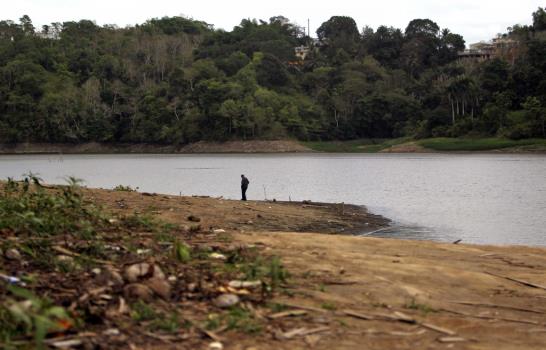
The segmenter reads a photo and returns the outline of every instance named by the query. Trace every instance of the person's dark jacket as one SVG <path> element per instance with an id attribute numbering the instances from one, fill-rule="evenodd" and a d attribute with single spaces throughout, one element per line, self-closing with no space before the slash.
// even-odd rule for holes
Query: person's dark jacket
<path id="1" fill-rule="evenodd" d="M 243 177 L 241 181 L 241 187 L 243 188 L 247 188 L 249 184 L 249 182 L 248 178 L 244 177 Z"/>

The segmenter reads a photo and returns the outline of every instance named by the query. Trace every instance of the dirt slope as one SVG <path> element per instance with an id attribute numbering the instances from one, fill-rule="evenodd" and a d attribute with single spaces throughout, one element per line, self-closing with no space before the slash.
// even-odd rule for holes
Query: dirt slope
<path id="1" fill-rule="evenodd" d="M 126 208 L 117 210 L 149 210 L 170 221 L 184 223 L 186 218 L 179 213 L 199 215 L 205 227 L 225 228 L 235 242 L 261 247 L 266 254 L 279 256 L 292 275 L 284 291 L 278 294 L 275 301 L 307 314 L 295 317 L 284 317 L 274 321 L 266 331 L 257 336 L 242 336 L 228 332 L 220 335 L 226 349 L 462 349 L 546 349 L 546 290 L 521 283 L 516 280 L 546 287 L 546 250 L 541 248 L 483 246 L 355 237 L 351 236 L 279 231 L 345 232 L 366 228 L 371 230 L 386 224 L 383 219 L 349 207 L 342 212 L 339 205 L 226 201 L 222 199 L 167 196 L 149 196 L 136 193 L 95 192 L 98 202 L 105 203 L 116 209 L 121 198 Z M 292 330 L 297 334 L 285 340 Z"/>

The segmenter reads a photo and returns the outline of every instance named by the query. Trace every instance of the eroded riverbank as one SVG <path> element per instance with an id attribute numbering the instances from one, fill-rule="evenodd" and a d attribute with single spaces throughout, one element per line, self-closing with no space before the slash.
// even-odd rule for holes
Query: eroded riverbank
<path id="1" fill-rule="evenodd" d="M 85 200 L 102 206 L 115 217 L 132 218 L 134 229 L 115 230 L 105 236 L 108 247 L 117 248 L 99 260 L 66 270 L 70 261 L 84 262 L 78 258 L 86 251 L 84 241 L 58 240 L 55 250 L 64 263 L 39 277 L 36 291 L 58 303 L 95 310 L 98 323 L 86 326 L 75 333 L 69 331 L 57 340 L 77 344 L 102 344 L 110 348 L 133 347 L 151 349 L 206 348 L 211 342 L 220 342 L 225 349 L 352 349 L 365 347 L 369 349 L 444 349 L 544 349 L 546 328 L 546 249 L 526 247 L 500 247 L 370 238 L 324 233 L 344 233 L 356 230 L 375 230 L 387 224 L 388 220 L 368 213 L 361 207 L 324 203 L 236 201 L 205 197 L 187 197 L 136 192 L 82 189 Z M 217 256 L 243 257 L 249 249 L 258 252 L 260 260 L 278 256 L 283 263 L 282 287 L 264 300 L 252 292 L 226 286 L 222 260 L 212 263 L 202 260 L 207 251 Z M 147 295 L 148 309 L 142 309 L 125 286 L 122 293 L 128 300 L 112 298 L 120 288 L 107 281 L 136 263 L 160 266 L 169 275 L 170 287 L 156 291 L 162 296 L 155 299 Z M 201 256 L 196 261 L 175 264 L 169 256 L 171 240 L 166 234 L 145 229 L 151 222 L 149 218 L 159 218 L 181 228 L 172 233 Z M 26 241 L 9 230 L 3 230 L 2 248 L 15 247 L 23 252 L 21 260 L 4 258 L 2 273 L 22 277 L 36 262 L 23 248 Z M 243 304 L 227 314 L 208 302 L 220 291 L 231 291 L 240 295 Z M 176 314 L 180 319 L 157 321 L 180 306 L 184 308 Z M 205 282 L 201 287 L 191 287 L 192 280 Z M 139 282 L 151 286 L 152 279 Z M 142 316 L 143 311 L 156 316 Z M 97 273 L 106 268 L 109 274 Z"/>

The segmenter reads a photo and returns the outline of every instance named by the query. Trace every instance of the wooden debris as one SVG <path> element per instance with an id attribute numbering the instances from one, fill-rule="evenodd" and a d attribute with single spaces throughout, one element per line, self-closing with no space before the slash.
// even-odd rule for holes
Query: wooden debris
<path id="1" fill-rule="evenodd" d="M 187 339 L 189 337 L 186 335 L 173 335 L 161 334 L 157 334 L 150 332 L 143 332 L 145 333 L 142 333 L 151 338 L 159 340 L 167 343 L 179 341 Z"/>
<path id="2" fill-rule="evenodd" d="M 326 313 L 329 311 L 319 308 L 318 308 L 307 306 L 290 304 L 290 303 L 281 302 L 280 304 L 285 306 L 297 309 L 301 309 L 311 311 L 322 313 Z"/>
<path id="3" fill-rule="evenodd" d="M 51 342 L 50 345 L 56 348 L 63 349 L 77 347 L 81 346 L 83 342 L 82 341 L 81 339 L 66 339 L 68 340 L 63 340 Z"/>
<path id="4" fill-rule="evenodd" d="M 489 272 L 486 271 L 485 273 L 486 273 L 493 276 L 509 280 L 526 286 L 534 288 L 546 290 L 546 286 L 541 285 L 522 280 L 506 276 L 504 276 Z"/>
<path id="5" fill-rule="evenodd" d="M 374 320 L 377 319 L 373 316 L 360 313 L 350 310 L 343 310 L 342 313 L 348 316 L 349 316 L 365 320 Z"/>
<path id="6" fill-rule="evenodd" d="M 344 310 L 343 312 L 345 315 L 365 320 L 382 320 L 395 321 L 419 325 L 425 328 L 436 331 L 440 333 L 452 336 L 456 334 L 454 331 L 438 326 L 428 323 L 418 321 L 410 316 L 405 314 L 401 312 L 396 311 L 391 315 L 378 314 L 372 315 L 368 315 L 360 313 L 355 312 L 351 310 Z"/>
<path id="7" fill-rule="evenodd" d="M 69 256 L 74 257 L 82 257 L 81 254 L 73 252 L 67 249 L 60 246 L 53 246 L 52 249 L 59 253 Z M 108 265 L 112 264 L 112 262 L 99 259 L 92 258 L 88 256 L 83 257 L 87 260 L 89 260 L 102 264 L 108 264 Z"/>
<path id="8" fill-rule="evenodd" d="M 441 333 L 451 336 L 456 335 L 456 332 L 453 331 L 448 329 L 431 324 L 427 323 L 420 323 L 421 326 L 438 332 Z"/>
<path id="9" fill-rule="evenodd" d="M 526 312 L 541 314 L 545 314 L 546 312 L 541 311 L 532 309 L 516 307 L 508 305 L 504 305 L 488 303 L 475 302 L 465 301 L 449 301 L 452 303 L 460 304 L 462 305 L 477 306 L 494 308 L 498 308 L 512 310 Z"/>
<path id="10" fill-rule="evenodd" d="M 503 321 L 510 322 L 527 324 L 540 325 L 540 323 L 535 321 L 525 320 L 516 319 L 503 317 L 495 317 L 483 315 L 475 315 L 462 312 L 448 309 L 442 307 L 441 311 L 445 311 L 451 313 L 467 317 L 482 319 L 485 319 L 499 321 Z"/>
<path id="11" fill-rule="evenodd" d="M 394 320 L 407 323 L 416 323 L 416 320 L 410 316 L 398 311 L 393 312 L 393 316 L 391 316 Z"/>
<path id="12" fill-rule="evenodd" d="M 391 335 L 396 336 L 417 336 L 426 333 L 426 331 L 425 329 L 421 329 L 415 332 L 409 332 L 395 331 L 387 332 L 385 333 Z"/>
<path id="13" fill-rule="evenodd" d="M 302 336 L 306 336 L 318 333 L 324 332 L 330 330 L 330 327 L 324 326 L 320 327 L 314 328 L 308 329 L 304 327 L 300 328 L 297 328 L 287 332 L 277 332 L 275 336 L 279 339 L 284 340 L 293 339 L 291 338 Z"/>
<path id="14" fill-rule="evenodd" d="M 340 281 L 342 280 L 337 281 L 331 280 L 333 281 L 327 281 L 321 282 L 325 285 L 351 285 L 358 284 L 358 282 L 356 281 Z"/>
<path id="15" fill-rule="evenodd" d="M 207 330 L 201 327 L 196 327 L 196 328 L 211 339 L 220 342 L 224 340 L 214 332 L 210 331 Z"/>
<path id="16" fill-rule="evenodd" d="M 267 317 L 271 319 L 276 319 L 285 317 L 298 316 L 302 316 L 307 314 L 308 312 L 304 310 L 289 310 L 281 312 L 280 312 L 269 315 Z"/>

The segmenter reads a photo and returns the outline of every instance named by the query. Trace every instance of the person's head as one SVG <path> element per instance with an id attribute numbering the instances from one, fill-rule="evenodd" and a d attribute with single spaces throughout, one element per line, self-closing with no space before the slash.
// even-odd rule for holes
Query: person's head
<path id="1" fill-rule="evenodd" d="M 243 179 L 245 177 L 242 173 L 241 176 Z"/>

